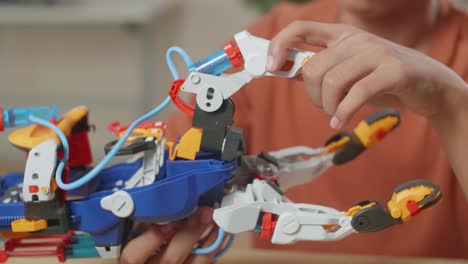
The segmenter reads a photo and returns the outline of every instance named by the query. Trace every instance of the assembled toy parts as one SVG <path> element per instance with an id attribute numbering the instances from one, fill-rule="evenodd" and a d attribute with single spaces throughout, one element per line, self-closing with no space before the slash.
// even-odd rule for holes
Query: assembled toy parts
<path id="1" fill-rule="evenodd" d="M 235 188 L 223 199 L 222 206 L 214 211 L 214 220 L 221 228 L 231 233 L 239 233 L 249 231 L 260 231 L 262 238 L 271 238 L 271 243 L 286 244 L 301 240 L 336 240 L 341 239 L 355 232 L 362 232 L 377 231 L 395 224 L 400 224 L 417 214 L 421 210 L 427 208 L 440 200 L 441 195 L 437 186 L 425 180 L 418 180 L 407 183 L 395 189 L 392 199 L 388 204 L 388 209 L 384 207 L 375 201 L 369 201 L 363 202 L 351 208 L 345 213 L 332 208 L 316 205 L 296 204 L 287 199 L 281 191 L 272 182 L 255 179 L 252 184 L 248 184 L 242 191 Z"/>
<path id="2" fill-rule="evenodd" d="M 165 223 L 183 220 L 189 216 L 200 206 L 214 206 L 214 219 L 219 228 L 217 239 L 210 247 L 193 249 L 193 254 L 217 253 L 215 260 L 224 254 L 233 242 L 233 234 L 248 231 L 260 232 L 261 237 L 271 239 L 272 243 L 284 244 L 302 240 L 337 240 L 355 232 L 375 231 L 403 222 L 439 201 L 441 196 L 438 186 L 423 180 L 414 181 L 397 187 L 387 208 L 374 201 L 363 202 L 345 212 L 324 206 L 294 203 L 285 197 L 281 190 L 311 181 L 334 165 L 341 165 L 354 159 L 366 149 L 378 142 L 400 124 L 399 112 L 384 109 L 359 123 L 353 131 L 340 133 L 330 138 L 323 147 L 315 148 L 297 146 L 256 155 L 244 155 L 245 146 L 241 129 L 233 126 L 235 107 L 232 96 L 253 79 L 268 76 L 291 78 L 299 74 L 302 67 L 315 53 L 290 49 L 287 62 L 280 71 L 272 73 L 266 71 L 268 40 L 255 37 L 244 31 L 239 33 L 219 51 L 195 63 L 181 48 L 171 47 L 166 54 L 169 69 L 174 79 L 167 98 L 157 107 L 127 126 L 121 126 L 119 121 L 112 122 L 107 128 L 118 137 L 104 146 L 106 156 L 93 167 L 89 138 L 88 108 L 79 106 L 59 118 L 55 107 L 0 109 L 0 129 L 23 126 L 10 134 L 9 139 L 12 144 L 27 153 L 25 172 L 9 173 L 0 179 L 0 229 L 4 244 L 0 254 L 0 262 L 6 261 L 9 257 L 55 255 L 61 261 L 75 257 L 96 257 L 117 258 L 125 244 L 133 237 L 131 228 L 134 222 L 153 223 Z M 192 118 L 192 127 L 175 142 L 167 141 L 165 133 L 168 126 L 163 122 L 146 121 L 172 103 Z M 181 55 L 190 73 L 186 79 L 181 79 L 172 61 L 174 52 Z M 24 241 L 31 239 L 53 238 L 55 242 L 28 244 L 30 251 L 20 252 L 15 249 L 25 247 Z M 191 105 L 180 99 L 180 91 L 195 95 L 195 105 Z M 117 155 L 130 157 L 127 161 L 108 166 L 109 161 Z M 55 249 L 49 251 L 36 250 L 39 245 L 49 245 Z M 228 75 L 227 70 L 238 70 Z"/>

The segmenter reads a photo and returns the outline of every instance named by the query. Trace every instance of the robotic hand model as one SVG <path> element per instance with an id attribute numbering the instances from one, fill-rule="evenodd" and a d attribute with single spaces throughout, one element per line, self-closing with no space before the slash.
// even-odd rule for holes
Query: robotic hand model
<path id="1" fill-rule="evenodd" d="M 377 231 L 406 221 L 420 212 L 438 202 L 442 197 L 438 186 L 424 180 L 414 180 L 396 188 L 387 209 L 376 201 L 364 201 L 344 212 L 331 208 L 317 205 L 292 203 L 281 191 L 311 181 L 332 166 L 341 165 L 355 158 L 368 147 L 381 139 L 400 124 L 399 114 L 391 109 L 377 113 L 359 123 L 352 133 L 342 132 L 329 139 L 323 148 L 294 147 L 252 156 L 243 156 L 241 165 L 230 184 L 231 190 L 223 199 L 221 206 L 214 211 L 214 220 L 222 229 L 234 234 L 247 231 L 260 232 L 261 238 L 269 239 L 276 244 L 287 244 L 302 240 L 339 240 L 352 233 Z"/>
<path id="2" fill-rule="evenodd" d="M 171 48 L 168 52 L 168 65 L 175 79 L 169 91 L 169 96 L 162 104 L 127 127 L 120 127 L 119 123 L 112 123 L 109 129 L 121 138 L 106 145 L 106 157 L 93 168 L 88 168 L 91 158 L 87 135 L 87 109 L 79 108 L 68 113 L 58 121 L 56 111 L 45 112 L 32 109 L 25 111 L 1 111 L 4 125 L 0 128 L 14 126 L 13 120 L 36 120 L 39 124 L 23 128 L 10 134 L 10 141 L 20 149 L 30 150 L 21 188 L 22 197 L 12 197 L 13 184 L 6 184 L 1 188 L 4 204 L 0 204 L 0 228 L 4 236 L 11 236 L 11 231 L 17 235 L 65 234 L 70 231 L 81 231 L 89 234 L 96 248 L 92 253 L 104 257 L 118 257 L 121 248 L 127 240 L 131 221 L 164 223 L 183 219 L 188 216 L 200 205 L 222 205 L 214 211 L 214 220 L 221 228 L 219 234 L 260 230 L 263 237 L 273 236 L 272 243 L 289 243 L 299 240 L 329 240 L 341 238 L 353 232 L 374 231 L 407 220 L 411 216 L 437 202 L 441 196 L 437 186 L 423 181 L 412 182 L 397 189 L 387 209 L 372 201 L 360 204 L 345 212 L 316 205 L 295 204 L 286 198 L 280 190 L 310 181 L 334 165 L 341 165 L 353 159 L 399 125 L 399 113 L 389 110 L 380 112 L 363 121 L 350 133 L 341 133 L 328 140 L 324 147 L 315 149 L 299 146 L 252 156 L 245 156 L 242 130 L 233 126 L 234 102 L 230 97 L 254 78 L 269 76 L 291 78 L 299 74 L 301 67 L 315 54 L 305 51 L 291 50 L 288 55 L 288 61 L 279 72 L 270 73 L 265 70 L 269 42 L 245 31 L 238 34 L 219 51 L 195 63 L 179 48 Z M 176 142 L 168 142 L 164 135 L 166 124 L 159 122 L 142 122 L 165 108 L 171 101 L 181 110 L 192 117 L 192 127 Z M 183 56 L 190 73 L 186 80 L 178 78 L 170 56 L 175 50 Z M 127 163 L 117 164 L 105 169 L 106 164 L 114 155 L 137 155 Z M 181 91 L 196 95 L 195 107 L 186 103 L 179 97 Z M 66 196 L 79 188 L 87 188 L 87 193 L 74 200 L 67 200 Z M 235 73 L 225 74 L 229 69 L 239 70 Z M 63 183 L 61 176 L 70 180 Z M 51 117 L 54 122 L 46 124 Z"/>
<path id="3" fill-rule="evenodd" d="M 355 158 L 368 147 L 382 139 L 385 135 L 399 125 L 400 117 L 396 111 L 386 110 L 375 114 L 361 122 L 352 133 L 341 133 L 329 139 L 323 148 L 314 149 L 303 146 L 294 147 L 257 155 L 241 157 L 241 166 L 229 184 L 232 188 L 229 194 L 225 196 L 220 207 L 214 211 L 214 220 L 223 229 L 231 233 L 260 230 L 263 238 L 272 235 L 272 243 L 286 244 L 299 240 L 333 240 L 340 239 L 354 232 L 376 231 L 407 220 L 421 210 L 437 203 L 441 197 L 438 186 L 423 180 L 417 180 L 403 185 L 397 188 L 387 209 L 374 201 L 363 202 L 345 212 L 317 205 L 295 204 L 287 199 L 280 190 L 311 181 L 332 166 L 343 164 Z M 232 160 L 238 158 L 243 149 L 242 131 L 232 128 L 233 104 L 230 97 L 253 79 L 265 76 L 294 77 L 299 73 L 301 68 L 314 54 L 310 52 L 291 50 L 288 55 L 288 60 L 279 72 L 271 73 L 266 71 L 268 41 L 255 37 L 244 31 L 236 35 L 233 41 L 227 43 L 224 49 L 191 66 L 192 70 L 187 79 L 175 81 L 170 91 L 171 98 L 181 110 L 193 116 L 192 129 L 198 129 L 198 141 L 189 141 L 199 149 L 221 153 L 222 160 Z M 180 90 L 196 95 L 196 107 L 190 107 L 177 97 Z M 225 70 L 232 68 L 242 68 L 239 72 L 231 74 L 222 74 Z"/>
<path id="4" fill-rule="evenodd" d="M 233 188 L 230 193 L 224 198 L 220 208 L 214 211 L 214 219 L 217 224 L 226 231 L 234 234 L 248 231 L 261 232 L 261 237 L 267 239 L 271 238 L 271 242 L 277 244 L 287 244 L 302 240 L 324 241 L 341 239 L 355 232 L 368 232 L 377 231 L 408 220 L 422 210 L 436 203 L 442 198 L 438 186 L 424 180 L 417 180 L 409 182 L 396 188 L 387 209 L 376 201 L 365 201 L 351 208 L 345 213 L 332 208 L 309 204 L 297 204 L 290 201 L 273 182 L 255 179 L 252 183 L 240 190 Z"/>

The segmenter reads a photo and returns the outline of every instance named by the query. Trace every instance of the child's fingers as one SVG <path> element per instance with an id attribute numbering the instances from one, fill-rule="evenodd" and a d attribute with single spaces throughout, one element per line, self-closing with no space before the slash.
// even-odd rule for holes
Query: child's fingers
<path id="1" fill-rule="evenodd" d="M 287 58 L 288 49 L 294 48 L 297 44 L 301 43 L 319 46 L 325 46 L 327 47 L 340 40 L 346 32 L 354 32 L 355 30 L 348 26 L 344 25 L 319 23 L 320 22 L 304 21 L 295 21 L 287 26 L 272 39 L 269 45 L 267 67 L 267 71 L 274 72 L 280 69 L 280 68 L 285 62 Z"/>
<path id="2" fill-rule="evenodd" d="M 187 257 L 191 254 L 193 248 L 204 232 L 209 226 L 212 222 L 212 208 L 200 208 L 194 215 L 190 217 L 182 228 L 175 234 L 162 254 L 161 259 L 161 263 L 183 263 Z"/>
<path id="3" fill-rule="evenodd" d="M 145 263 L 150 257 L 154 255 L 157 249 L 162 246 L 165 241 L 165 237 L 164 236 L 155 225 L 151 225 L 146 231 L 136 238 L 130 241 L 126 246 L 121 255 L 120 259 L 120 263 L 124 264 L 137 263 Z"/>
<path id="4" fill-rule="evenodd" d="M 219 248 L 214 251 L 208 254 L 204 254 L 194 255 L 191 256 L 190 261 L 185 262 L 187 263 L 194 264 L 205 264 L 212 263 L 214 258 L 221 248 Z M 219 228 L 216 226 L 214 226 L 208 237 L 200 246 L 202 248 L 210 247 L 216 240 L 218 236 L 218 232 Z"/>

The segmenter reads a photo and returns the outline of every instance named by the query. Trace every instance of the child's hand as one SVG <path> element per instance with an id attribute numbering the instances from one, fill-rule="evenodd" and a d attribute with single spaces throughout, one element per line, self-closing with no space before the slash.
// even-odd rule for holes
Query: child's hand
<path id="1" fill-rule="evenodd" d="M 194 246 L 199 240 L 204 232 L 212 225 L 212 209 L 208 208 L 199 208 L 190 218 L 185 221 L 183 226 L 177 229 L 171 224 L 160 226 L 152 225 L 141 235 L 129 242 L 123 251 L 119 262 L 123 264 L 138 263 L 211 263 L 217 252 L 205 255 L 192 255 L 191 252 Z M 211 232 L 210 236 L 198 247 L 206 247 L 211 245 L 216 240 L 217 232 Z M 159 249 L 163 249 L 160 252 L 156 253 Z"/>
<path id="2" fill-rule="evenodd" d="M 332 24 L 326 24 L 314 22 L 298 21 L 291 24 L 281 31 L 270 43 L 267 70 L 271 72 L 279 70 L 286 60 L 287 49 L 294 47 L 298 44 L 307 44 L 327 47 L 310 59 L 304 66 L 302 70 L 302 76 L 309 94 L 315 105 L 321 108 L 329 115 L 333 117 L 330 123 L 331 127 L 338 129 L 347 122 L 356 111 L 369 101 L 381 106 L 391 106 L 395 104 L 403 104 L 411 110 L 429 118 L 440 116 L 448 117 L 457 112 L 462 108 L 466 108 L 467 88 L 463 80 L 450 69 L 444 65 L 419 52 L 386 40 L 348 25 Z"/>

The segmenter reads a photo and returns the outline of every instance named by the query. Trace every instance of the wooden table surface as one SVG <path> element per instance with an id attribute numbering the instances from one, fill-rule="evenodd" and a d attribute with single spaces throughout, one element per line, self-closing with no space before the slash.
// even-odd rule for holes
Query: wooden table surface
<path id="1" fill-rule="evenodd" d="M 355 263 L 366 264 L 385 264 L 389 263 L 402 264 L 456 264 L 468 263 L 468 260 L 442 259 L 412 258 L 388 257 L 366 256 L 336 255 L 293 253 L 268 251 L 260 250 L 238 249 L 233 249 L 221 259 L 218 263 L 225 264 L 243 263 L 260 264 L 282 264 L 286 263 L 290 264 L 295 263 L 300 264 L 304 263 L 334 264 L 342 263 L 351 264 Z M 33 262 L 31 258 L 13 258 L 7 263 L 16 264 L 24 264 L 28 263 L 40 264 L 59 263 L 56 258 L 40 258 L 36 257 Z M 117 263 L 117 260 L 95 259 L 74 259 L 66 262 L 71 264 L 78 263 L 101 264 L 110 264 Z"/>

